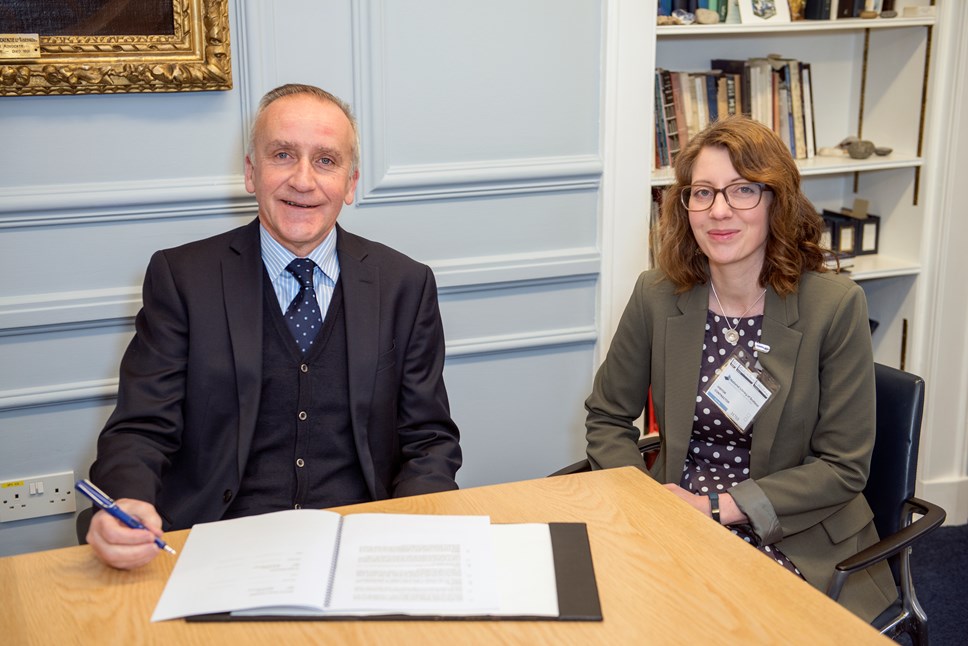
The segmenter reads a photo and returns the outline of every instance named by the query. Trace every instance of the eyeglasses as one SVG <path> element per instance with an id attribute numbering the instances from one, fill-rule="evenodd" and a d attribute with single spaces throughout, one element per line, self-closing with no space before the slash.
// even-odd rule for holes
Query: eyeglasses
<path id="1" fill-rule="evenodd" d="M 703 185 L 692 185 L 683 187 L 680 194 L 682 204 L 688 211 L 704 211 L 711 208 L 718 193 L 722 193 L 728 206 L 738 210 L 746 210 L 754 208 L 760 203 L 763 192 L 771 190 L 765 184 L 756 182 L 740 182 L 728 185 L 721 189 Z"/>

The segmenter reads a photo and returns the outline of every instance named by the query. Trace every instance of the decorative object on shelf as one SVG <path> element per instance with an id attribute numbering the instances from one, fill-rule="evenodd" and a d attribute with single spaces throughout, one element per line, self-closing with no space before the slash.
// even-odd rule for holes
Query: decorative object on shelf
<path id="1" fill-rule="evenodd" d="M 805 20 L 805 10 L 806 0 L 789 0 L 791 20 L 794 21 Z"/>
<path id="2" fill-rule="evenodd" d="M 838 146 L 834 147 L 822 147 L 817 150 L 817 156 L 834 157 L 849 157 L 847 150 Z"/>
<path id="3" fill-rule="evenodd" d="M 863 9 L 859 12 L 858 16 L 863 19 L 873 19 L 878 17 L 879 13 L 879 8 L 882 3 L 877 0 L 865 0 Z"/>
<path id="4" fill-rule="evenodd" d="M 880 156 L 885 156 L 889 155 L 893 152 L 892 148 L 884 146 L 876 146 L 872 142 L 865 140 L 861 140 L 854 136 L 850 136 L 841 141 L 836 147 L 822 147 L 818 149 L 816 153 L 819 156 L 834 157 L 848 157 L 856 159 L 865 159 L 869 157 L 873 154 Z"/>
<path id="5" fill-rule="evenodd" d="M 695 14 L 681 9 L 677 9 L 672 12 L 673 17 L 678 20 L 678 24 L 685 25 L 689 25 L 694 23 L 696 19 Z"/>
<path id="6" fill-rule="evenodd" d="M 697 8 L 695 16 L 696 22 L 699 24 L 718 24 L 720 20 L 719 12 L 703 8 Z"/>
<path id="7" fill-rule="evenodd" d="M 766 24 L 789 23 L 791 19 L 789 0 L 739 0 L 739 13 L 741 22 L 745 24 Z"/>
<path id="8" fill-rule="evenodd" d="M 827 210 L 822 211 L 822 217 L 831 231 L 830 237 L 832 250 L 853 255 L 872 255 L 878 253 L 881 217 L 869 213 L 868 209 L 869 205 L 868 201 L 860 198 L 855 198 L 852 208 L 843 208 L 838 212 Z"/>
<path id="9" fill-rule="evenodd" d="M 865 159 L 871 156 L 874 152 L 875 146 L 872 142 L 865 140 L 858 140 L 850 143 L 847 147 L 847 151 L 851 158 L 858 159 Z"/>

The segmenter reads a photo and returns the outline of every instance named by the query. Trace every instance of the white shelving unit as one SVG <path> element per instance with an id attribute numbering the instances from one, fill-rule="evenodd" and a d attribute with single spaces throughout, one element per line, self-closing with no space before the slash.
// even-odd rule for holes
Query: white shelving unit
<path id="1" fill-rule="evenodd" d="M 860 160 L 819 156 L 799 162 L 806 192 L 818 209 L 838 210 L 851 206 L 856 197 L 869 201 L 869 212 L 882 217 L 878 255 L 858 256 L 850 274 L 865 288 L 872 317 L 879 325 L 873 334 L 877 361 L 910 369 L 917 361 L 912 336 L 922 332 L 915 318 L 920 277 L 926 265 L 924 233 L 932 216 L 928 196 L 919 193 L 927 167 L 923 156 L 925 104 L 929 102 L 932 34 L 935 18 L 803 21 L 774 26 L 734 25 L 663 26 L 656 28 L 655 67 L 679 71 L 709 70 L 711 58 L 745 59 L 776 54 L 812 64 L 814 116 L 817 147 L 834 146 L 846 136 L 856 135 L 892 149 L 891 155 Z M 665 186 L 673 182 L 670 168 L 652 171 L 651 186 Z"/>

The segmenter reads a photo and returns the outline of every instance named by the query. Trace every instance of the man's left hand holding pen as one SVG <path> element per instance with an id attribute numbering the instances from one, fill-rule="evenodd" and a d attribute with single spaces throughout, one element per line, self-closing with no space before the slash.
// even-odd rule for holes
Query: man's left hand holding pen
<path id="1" fill-rule="evenodd" d="M 104 563 L 119 569 L 132 569 L 140 567 L 148 563 L 162 551 L 154 540 L 162 536 L 162 521 L 152 504 L 143 501 L 131 499 L 120 499 L 115 501 L 119 507 L 142 523 L 146 529 L 132 529 L 105 511 L 100 509 L 93 516 L 86 539 L 97 555 Z"/>

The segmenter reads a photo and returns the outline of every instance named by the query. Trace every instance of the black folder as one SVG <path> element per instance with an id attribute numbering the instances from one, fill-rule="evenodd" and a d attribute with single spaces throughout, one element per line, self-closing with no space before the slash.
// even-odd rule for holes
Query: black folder
<path id="1" fill-rule="evenodd" d="M 360 616 L 354 615 L 315 615 L 311 616 L 267 615 L 251 615 L 239 616 L 228 613 L 218 613 L 185 617 L 186 621 L 193 622 L 258 621 L 347 621 L 351 620 L 372 621 L 544 621 L 602 621 L 602 614 L 586 526 L 584 523 L 549 523 L 554 563 L 559 611 L 558 616 L 538 616 L 474 615 L 465 616 L 420 614 L 393 614 Z"/>

